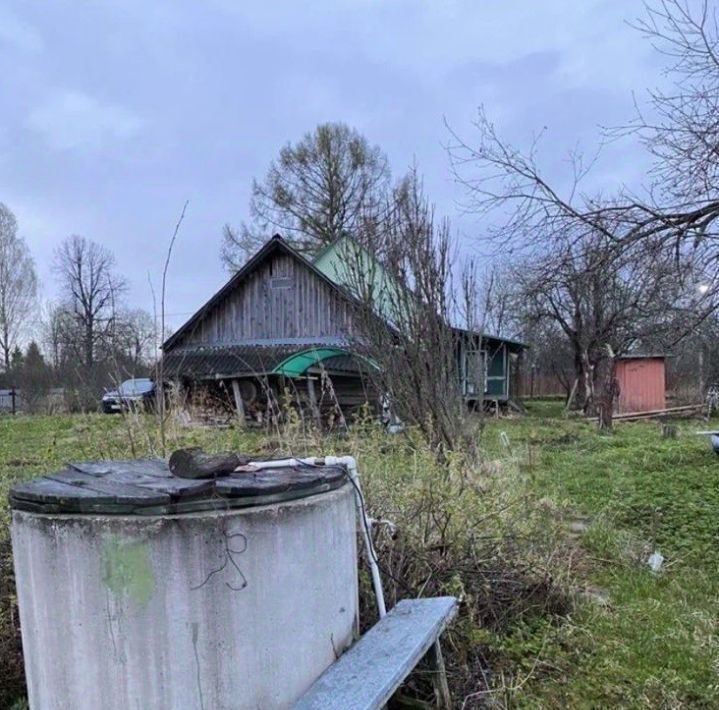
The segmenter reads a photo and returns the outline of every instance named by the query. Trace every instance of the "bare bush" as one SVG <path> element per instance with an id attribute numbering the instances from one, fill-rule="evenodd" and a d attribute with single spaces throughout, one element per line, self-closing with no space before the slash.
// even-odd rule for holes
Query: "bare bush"
<path id="1" fill-rule="evenodd" d="M 652 337 L 655 343 L 668 343 L 678 328 L 696 315 L 698 297 L 697 280 L 701 277 L 686 258 L 681 262 L 663 249 L 661 243 L 644 243 L 619 249 L 600 234 L 589 232 L 582 237 L 554 235 L 555 248 L 547 258 L 521 261 L 512 268 L 510 279 L 516 289 L 518 306 L 530 323 L 550 322 L 560 328 L 572 350 L 575 371 L 573 388 L 577 393 L 577 405 L 589 413 L 596 413 L 595 384 L 601 391 L 603 379 L 595 374 L 612 352 L 614 356 L 623 355 Z"/>
<path id="2" fill-rule="evenodd" d="M 406 598 L 454 595 L 460 599 L 460 616 L 442 640 L 452 696 L 457 708 L 503 707 L 499 677 L 521 683 L 523 673 L 492 647 L 492 642 L 532 622 L 560 617 L 572 611 L 577 551 L 562 532 L 562 511 L 531 493 L 515 459 L 507 458 L 469 467 L 457 454 L 439 466 L 431 451 L 412 430 L 406 440 L 388 441 L 374 426 L 354 427 L 347 443 L 361 463 L 368 508 L 376 520 L 375 543 L 389 607 Z M 405 686 L 404 694 L 429 702 L 434 700 L 430 670 L 422 665 Z M 376 617 L 373 591 L 366 570 L 360 566 L 360 597 L 364 627 L 370 626 Z"/>
<path id="3" fill-rule="evenodd" d="M 370 375 L 378 391 L 387 394 L 395 416 L 417 424 L 440 456 L 450 450 L 461 449 L 469 453 L 475 450 L 477 430 L 468 420 L 466 406 L 461 388 L 459 349 L 463 340 L 477 338 L 478 334 L 451 326 L 467 305 L 475 302 L 474 280 L 468 270 L 458 277 L 453 241 L 447 221 L 436 221 L 431 207 L 425 197 L 417 173 L 413 172 L 395 191 L 393 202 L 383 226 L 382 257 L 378 258 L 354 240 L 344 240 L 342 255 L 344 268 L 343 279 L 357 299 L 353 348 L 371 361 Z"/>

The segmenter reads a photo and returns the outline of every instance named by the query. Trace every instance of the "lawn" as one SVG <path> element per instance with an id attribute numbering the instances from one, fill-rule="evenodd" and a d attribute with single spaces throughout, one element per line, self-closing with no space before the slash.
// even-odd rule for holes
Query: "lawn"
<path id="1" fill-rule="evenodd" d="M 453 668 L 469 667 L 474 645 L 486 663 L 491 692 L 483 688 L 465 706 L 476 707 L 491 697 L 499 704 L 522 707 L 714 707 L 719 706 L 719 486 L 719 463 L 704 438 L 691 435 L 705 424 L 681 423 L 678 439 L 663 439 L 656 423 L 620 424 L 613 435 L 598 435 L 588 423 L 563 420 L 557 403 L 533 403 L 528 417 L 487 421 L 482 440 L 486 465 L 473 474 L 474 488 L 461 494 L 462 517 L 455 516 L 458 539 L 475 535 L 473 523 L 477 519 L 484 535 L 505 535 L 526 520 L 535 542 L 546 534 L 556 580 L 575 601 L 570 608 L 539 614 L 515 614 L 513 622 L 501 628 L 477 623 L 468 630 L 467 614 L 450 641 Z M 7 550 L 7 492 L 12 482 L 60 467 L 65 461 L 142 455 L 158 452 L 158 435 L 153 422 L 92 415 L 0 418 L 0 543 Z M 357 454 L 364 466 L 368 503 L 405 526 L 416 517 L 418 482 L 435 497 L 438 509 L 449 504 L 425 453 L 404 438 L 365 434 L 320 442 L 295 435 L 295 451 L 347 450 Z M 287 448 L 287 440 L 228 430 L 172 430 L 169 445 L 200 444 L 209 449 L 231 448 L 267 454 Z M 0 573 L 0 636 L 12 613 L 6 567 Z M 440 590 L 470 589 L 471 570 L 449 573 L 438 582 Z M 0 683 L 0 706 L 18 696 L 20 688 L 8 679 Z M 656 548 L 666 558 L 660 574 L 652 574 L 645 560 Z M 10 668 L 11 645 L 5 635 L 0 642 L 0 667 Z M 512 486 L 521 492 L 507 503 L 503 470 L 513 470 Z M 402 513 L 403 497 L 412 498 L 412 515 Z M 496 512 L 508 508 L 515 512 L 512 520 Z M 463 694 L 471 695 L 474 675 L 470 677 Z M 565 578 L 558 564 L 572 566 Z M 522 559 L 520 550 L 503 559 Z"/>
<path id="2" fill-rule="evenodd" d="M 537 491 L 552 498 L 564 510 L 576 512 L 576 528 L 587 556 L 586 579 L 597 590 L 600 603 L 582 605 L 566 624 L 540 631 L 543 660 L 561 670 L 529 681 L 519 704 L 546 706 L 599 707 L 716 707 L 719 702 L 719 489 L 719 461 L 711 451 L 707 438 L 692 435 L 706 424 L 681 423 L 678 439 L 663 439 L 657 423 L 618 424 L 613 435 L 598 435 L 588 424 L 545 419 L 547 404 L 535 408 L 534 416 L 509 427 L 500 422 L 491 426 L 486 438 L 489 447 L 498 428 L 509 432 L 516 449 L 524 448 L 527 470 Z M 662 572 L 653 575 L 644 562 L 655 549 L 666 558 Z M 531 641 L 538 642 L 536 629 Z M 519 642 L 520 654 L 527 651 Z"/>

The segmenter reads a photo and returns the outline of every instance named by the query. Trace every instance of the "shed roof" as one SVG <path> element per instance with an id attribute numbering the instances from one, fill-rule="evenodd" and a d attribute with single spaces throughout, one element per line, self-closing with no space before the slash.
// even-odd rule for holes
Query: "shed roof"
<path id="1" fill-rule="evenodd" d="M 330 370 L 339 370 L 356 373 L 364 369 L 363 365 L 344 351 L 334 339 L 328 339 L 327 343 L 310 342 L 306 343 L 292 342 L 270 344 L 257 342 L 236 344 L 194 345 L 176 348 L 165 355 L 163 359 L 163 375 L 167 377 L 188 377 L 196 379 L 218 379 L 292 373 L 280 372 L 278 368 L 290 359 L 310 352 L 318 355 L 304 358 L 304 369 L 293 374 L 301 374 L 309 367 L 316 366 L 322 361 L 320 367 Z"/>
<path id="2" fill-rule="evenodd" d="M 481 336 L 482 339 L 486 341 L 494 341 L 498 343 L 504 343 L 508 345 L 509 350 L 518 352 L 525 349 L 529 349 L 529 345 L 521 341 L 516 340 L 483 332 L 475 331 L 464 328 L 455 327 L 454 331 L 467 336 Z"/>
<path id="3" fill-rule="evenodd" d="M 298 345 L 269 345 L 247 344 L 234 345 L 221 344 L 216 345 L 196 344 L 189 346 L 176 348 L 166 354 L 163 359 L 163 374 L 168 377 L 185 376 L 200 379 L 217 379 L 228 377 L 268 374 L 282 361 L 298 350 Z"/>
<path id="4" fill-rule="evenodd" d="M 372 366 L 371 362 L 367 360 L 364 369 L 361 363 L 366 361 L 360 355 L 338 347 L 329 347 L 321 348 L 314 346 L 308 349 L 297 352 L 283 360 L 273 369 L 273 373 L 293 377 L 299 377 L 312 370 L 323 369 L 329 364 L 336 363 L 337 367 L 347 371 L 348 361 L 354 364 L 352 368 L 355 373 Z"/>
<path id="5" fill-rule="evenodd" d="M 616 360 L 648 359 L 664 359 L 672 356 L 665 353 L 628 353 L 621 355 L 617 356 Z"/>

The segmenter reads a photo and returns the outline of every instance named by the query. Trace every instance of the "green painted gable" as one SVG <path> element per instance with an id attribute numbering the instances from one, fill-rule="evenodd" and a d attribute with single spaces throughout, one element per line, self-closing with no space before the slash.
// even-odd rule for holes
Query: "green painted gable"
<path id="1" fill-rule="evenodd" d="M 357 298 L 366 303 L 371 302 L 376 313 L 391 322 L 397 322 L 397 317 L 392 304 L 399 302 L 398 294 L 400 288 L 377 259 L 372 256 L 366 249 L 349 237 L 342 237 L 323 249 L 313 260 L 313 266 L 333 282 L 346 288 Z"/>
<path id="2" fill-rule="evenodd" d="M 349 237 L 342 237 L 326 247 L 314 258 L 313 266 L 331 281 L 346 288 L 363 302 L 371 301 L 377 314 L 401 329 L 401 314 L 396 314 L 394 304 L 401 302 L 398 285 L 374 256 Z M 467 397 L 475 396 L 502 399 L 509 397 L 511 376 L 509 362 L 510 352 L 521 352 L 526 345 L 508 339 L 456 329 L 457 333 L 465 334 L 458 341 L 461 376 L 466 380 L 468 367 L 465 361 L 468 349 L 482 350 L 484 361 L 483 384 L 476 383 L 471 396 L 465 382 L 461 385 Z M 469 345 L 476 337 L 481 339 L 482 345 Z"/>

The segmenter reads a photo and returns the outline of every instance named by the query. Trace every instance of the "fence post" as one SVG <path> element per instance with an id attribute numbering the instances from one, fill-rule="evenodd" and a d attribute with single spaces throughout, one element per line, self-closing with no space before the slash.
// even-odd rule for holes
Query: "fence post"
<path id="1" fill-rule="evenodd" d="M 535 363 L 532 363 L 530 373 L 530 398 L 534 398 L 535 373 L 536 367 Z"/>
<path id="2" fill-rule="evenodd" d="M 10 390 L 11 400 L 11 411 L 14 416 L 16 413 L 16 391 L 14 387 L 13 386 Z"/>

